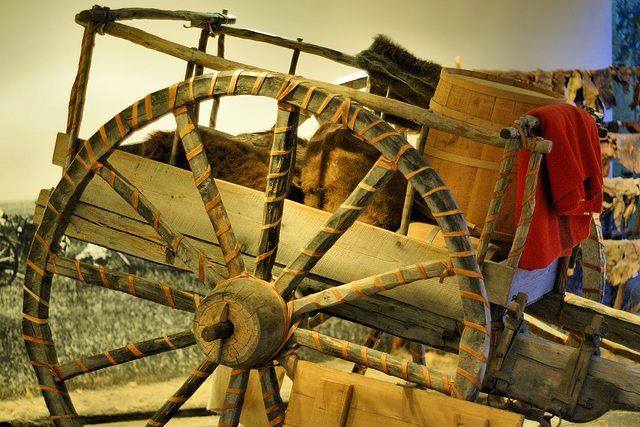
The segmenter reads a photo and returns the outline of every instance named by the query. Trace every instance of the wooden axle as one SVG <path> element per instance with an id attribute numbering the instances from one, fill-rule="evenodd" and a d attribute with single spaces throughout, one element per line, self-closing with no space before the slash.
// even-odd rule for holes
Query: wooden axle
<path id="1" fill-rule="evenodd" d="M 228 322 L 221 322 L 204 328 L 201 333 L 203 341 L 210 342 L 215 341 L 215 340 L 227 338 L 232 335 L 234 331 L 234 327 L 232 323 Z"/>

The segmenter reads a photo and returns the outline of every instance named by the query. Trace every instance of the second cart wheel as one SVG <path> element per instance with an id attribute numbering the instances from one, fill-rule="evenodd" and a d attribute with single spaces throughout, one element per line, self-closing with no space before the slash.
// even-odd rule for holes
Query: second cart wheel
<path id="1" fill-rule="evenodd" d="M 0 286 L 8 285 L 12 283 L 17 274 L 19 261 L 18 256 L 13 244 L 6 238 L 0 235 Z"/>
<path id="2" fill-rule="evenodd" d="M 290 354 L 296 345 L 310 347 L 467 400 L 475 400 L 482 383 L 489 350 L 489 307 L 483 281 L 461 211 L 436 173 L 401 135 L 371 112 L 341 96 L 329 93 L 301 79 L 285 75 L 240 70 L 219 72 L 191 79 L 151 94 L 122 111 L 85 142 L 49 198 L 28 257 L 24 299 L 23 326 L 24 339 L 44 397 L 57 426 L 82 424 L 74 409 L 65 383 L 71 378 L 142 357 L 197 344 L 204 354 L 202 362 L 179 390 L 155 413 L 148 425 L 164 425 L 220 363 L 235 368 L 229 390 L 222 413 L 220 425 L 237 425 L 250 369 L 260 369 L 266 410 L 271 425 L 283 425 L 284 413 L 273 368 L 275 362 Z M 428 260 L 395 268 L 295 298 L 295 290 L 314 273 L 314 269 L 397 170 L 401 171 L 423 198 L 444 233 L 450 257 L 446 273 L 457 275 L 464 314 L 464 329 L 460 338 L 460 357 L 454 379 L 419 365 L 297 327 L 298 321 L 312 311 L 329 309 L 418 281 L 439 277 L 445 268 L 439 260 Z M 192 106 L 216 96 L 255 95 L 277 98 L 279 108 L 262 221 L 259 233 L 255 270 L 249 270 L 232 225 L 205 154 Z M 325 121 L 335 121 L 378 149 L 382 156 L 349 197 L 307 241 L 298 242 L 300 253 L 287 262 L 279 275 L 272 277 L 280 236 L 284 200 L 294 162 L 297 117 L 301 110 Z M 193 324 L 176 333 L 60 363 L 54 349 L 66 343 L 55 341 L 48 321 L 52 279 L 56 274 L 76 279 L 80 286 L 97 285 L 194 314 Z M 167 256 L 176 257 L 202 284 L 202 294 L 129 274 L 79 262 L 58 255 L 59 242 L 69 227 L 91 181 L 102 180 L 165 242 Z M 136 170 L 120 170 L 108 161 L 123 140 L 146 125 L 170 113 L 175 115 L 179 132 L 215 241 L 204 242 L 219 248 L 216 254 L 182 233 L 151 200 L 151 195 L 132 183 Z M 402 337 L 402 331 L 386 331 Z"/>

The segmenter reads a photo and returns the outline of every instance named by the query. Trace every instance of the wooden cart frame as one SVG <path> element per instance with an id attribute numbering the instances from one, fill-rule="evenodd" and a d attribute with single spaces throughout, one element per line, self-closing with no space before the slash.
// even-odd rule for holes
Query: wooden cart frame
<path id="1" fill-rule="evenodd" d="M 203 362 L 148 423 L 155 426 L 165 424 L 220 363 L 235 367 L 228 390 L 244 390 L 250 369 L 259 369 L 270 425 L 283 425 L 285 414 L 272 364 L 280 363 L 295 377 L 297 346 L 306 346 L 462 399 L 475 401 L 481 390 L 530 404 L 527 416 L 544 422 L 545 411 L 578 421 L 596 418 L 614 403 L 640 408 L 640 370 L 593 355 L 601 340 L 603 321 L 609 326 L 608 340 L 640 348 L 640 323 L 634 316 L 604 307 L 593 301 L 564 294 L 560 279 L 555 290 L 528 309 L 542 320 L 558 324 L 584 338 L 580 348 L 565 346 L 522 333 L 525 295 L 512 302 L 507 299 L 533 210 L 537 174 L 528 174 L 522 218 L 507 262 L 499 264 L 484 259 L 495 220 L 486 223 L 477 253 L 473 249 L 464 217 L 440 177 L 399 133 L 371 110 L 407 118 L 423 126 L 422 142 L 429 127 L 506 149 L 488 216 L 499 211 L 514 155 L 522 148 L 533 150 L 529 170 L 535 172 L 552 142 L 526 136 L 532 124 L 523 118 L 524 134 L 505 130 L 503 136 L 479 127 L 447 119 L 429 110 L 344 87 L 263 70 L 204 53 L 207 38 L 226 34 L 261 40 L 293 49 L 296 62 L 299 51 L 317 54 L 353 66 L 353 57 L 325 48 L 230 26 L 231 17 L 220 14 L 94 7 L 77 15 L 77 22 L 85 28 L 79 71 L 71 96 L 67 133 L 59 135 L 54 162 L 63 166 L 63 177 L 54 190 L 42 192 L 35 218 L 39 226 L 28 258 L 24 297 L 23 326 L 25 344 L 53 419 L 57 425 L 81 425 L 64 382 L 80 374 L 195 344 L 204 352 Z M 48 320 L 51 279 L 55 274 L 104 287 L 195 314 L 194 329 L 59 364 Z M 266 195 L 211 179 L 197 124 L 199 103 L 235 95 L 267 96 L 279 102 Z M 296 133 L 299 114 L 313 114 L 321 121 L 335 121 L 378 149 L 383 155 L 344 204 L 332 215 L 284 201 L 295 156 Z M 188 79 L 142 98 L 113 117 L 85 142 L 78 137 L 94 39 L 97 32 L 118 37 L 189 62 Z M 398 169 L 422 197 L 444 233 L 448 251 L 356 222 L 357 216 Z M 360 323 L 416 342 L 460 354 L 454 379 L 421 365 L 300 327 L 310 313 L 319 311 Z M 59 243 L 64 234 L 156 262 L 191 271 L 209 289 L 203 294 L 189 292 L 163 283 L 75 261 L 58 254 Z M 122 141 L 146 125 L 173 113 L 193 174 L 117 150 Z M 138 18 L 185 20 L 202 29 L 199 50 L 189 49 L 119 22 Z M 596 259 L 594 289 L 601 289 L 604 264 L 597 223 L 584 250 Z M 219 425 L 237 425 L 242 406 L 243 393 L 228 392 Z M 429 299 L 444 293 L 461 297 L 463 314 L 429 310 Z M 492 319 L 492 307 L 498 321 L 508 308 L 499 343 Z M 389 263 L 366 250 L 374 240 Z M 192 212 L 187 225 L 175 217 L 186 211 Z M 249 271 L 244 260 L 255 259 L 255 270 Z M 416 304 L 416 294 L 428 302 Z M 215 72 L 203 75 L 203 67 Z"/>

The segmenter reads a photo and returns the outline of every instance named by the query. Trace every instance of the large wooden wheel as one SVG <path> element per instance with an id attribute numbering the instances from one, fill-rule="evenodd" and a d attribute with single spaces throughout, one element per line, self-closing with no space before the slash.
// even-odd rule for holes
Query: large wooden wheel
<path id="1" fill-rule="evenodd" d="M 195 344 L 205 353 L 202 362 L 176 393 L 149 421 L 149 425 L 163 425 L 221 363 L 235 369 L 231 377 L 230 389 L 244 390 L 250 369 L 259 369 L 270 425 L 282 425 L 284 413 L 273 368 L 275 359 L 286 365 L 294 345 L 310 347 L 467 400 L 475 400 L 483 381 L 489 348 L 489 307 L 483 281 L 461 211 L 436 173 L 402 136 L 371 112 L 342 97 L 327 92 L 293 76 L 237 70 L 200 76 L 149 95 L 116 115 L 85 142 L 49 198 L 29 255 L 25 281 L 23 333 L 27 349 L 53 420 L 59 425 L 81 425 L 64 382 L 72 377 L 134 359 Z M 426 260 L 296 298 L 294 292 L 354 221 L 396 170 L 400 170 L 422 196 L 445 234 L 450 260 L 446 274 L 456 274 L 465 317 L 457 373 L 453 379 L 424 367 L 351 343 L 297 327 L 298 321 L 310 312 L 340 305 L 417 281 L 440 276 L 444 268 L 440 260 Z M 248 271 L 216 183 L 212 178 L 193 112 L 193 105 L 216 96 L 255 95 L 277 98 L 279 109 L 264 205 L 264 216 L 255 271 Z M 382 156 L 351 195 L 308 242 L 300 242 L 300 254 L 290 261 L 277 277 L 272 277 L 280 230 L 283 204 L 295 155 L 297 119 L 301 111 L 316 115 L 321 121 L 334 120 L 380 150 Z M 56 354 L 54 341 L 48 320 L 52 278 L 55 274 L 77 279 L 80 285 L 91 284 L 128 293 L 134 296 L 194 314 L 193 329 L 102 353 L 61 364 Z M 85 189 L 92 179 L 102 179 L 165 240 L 167 251 L 179 258 L 203 285 L 203 295 L 155 281 L 57 256 L 59 243 Z M 208 260 L 207 256 L 173 227 L 143 192 L 126 178 L 131 171 L 117 169 L 108 161 L 121 142 L 137 130 L 169 113 L 174 113 L 196 185 L 223 255 L 223 269 Z M 220 424 L 237 425 L 244 394 L 228 393 Z"/>

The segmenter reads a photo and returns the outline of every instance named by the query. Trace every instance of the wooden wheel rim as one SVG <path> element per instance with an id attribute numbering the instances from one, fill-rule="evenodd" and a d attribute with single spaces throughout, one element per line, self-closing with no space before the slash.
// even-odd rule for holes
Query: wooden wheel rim
<path id="1" fill-rule="evenodd" d="M 58 420 L 77 417 L 64 383 L 57 374 L 58 361 L 48 321 L 49 301 L 52 273 L 48 272 L 55 257 L 58 244 L 66 229 L 67 222 L 88 183 L 96 172 L 105 165 L 110 154 L 133 132 L 177 109 L 218 96 L 233 95 L 260 95 L 274 98 L 315 115 L 321 120 L 331 120 L 342 123 L 362 139 L 376 147 L 389 162 L 390 166 L 402 172 L 424 199 L 443 231 L 451 259 L 451 272 L 457 274 L 465 317 L 465 329 L 461 337 L 459 366 L 453 387 L 457 397 L 475 401 L 483 379 L 488 355 L 490 338 L 489 307 L 483 281 L 462 214 L 446 187 L 435 172 L 407 141 L 391 127 L 372 113 L 341 96 L 329 93 L 294 77 L 273 73 L 259 73 L 241 70 L 214 73 L 194 78 L 151 94 L 119 113 L 86 141 L 50 197 L 28 258 L 25 280 L 23 332 L 27 349 L 45 399 L 51 408 L 58 408 L 51 418 Z"/>

